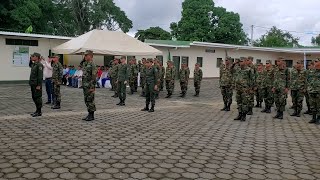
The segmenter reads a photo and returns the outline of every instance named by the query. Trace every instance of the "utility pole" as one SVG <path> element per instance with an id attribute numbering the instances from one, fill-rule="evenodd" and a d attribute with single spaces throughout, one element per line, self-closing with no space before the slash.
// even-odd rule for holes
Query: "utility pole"
<path id="1" fill-rule="evenodd" d="M 254 25 L 251 25 L 251 44 L 250 42 L 251 46 L 253 46 L 253 35 Z"/>

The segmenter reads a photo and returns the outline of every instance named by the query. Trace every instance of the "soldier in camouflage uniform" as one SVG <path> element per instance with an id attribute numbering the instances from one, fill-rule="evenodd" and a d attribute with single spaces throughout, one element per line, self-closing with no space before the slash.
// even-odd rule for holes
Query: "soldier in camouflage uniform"
<path id="1" fill-rule="evenodd" d="M 306 114 L 312 115 L 312 113 L 310 105 L 310 99 L 308 91 L 307 93 L 306 91 L 305 96 L 307 107 L 307 111 L 303 113 Z M 311 72 L 313 72 L 314 68 L 314 61 L 313 61 L 309 63 L 308 66 L 307 70 L 306 71 L 306 77 L 308 78 L 306 78 L 308 81 L 309 74 Z M 308 82 L 307 80 L 306 83 L 307 88 L 308 86 Z"/>
<path id="2" fill-rule="evenodd" d="M 160 80 L 160 91 L 163 91 L 164 86 L 165 72 L 165 68 L 161 63 L 160 65 L 161 69 Z"/>
<path id="3" fill-rule="evenodd" d="M 220 69 L 219 88 L 220 86 L 222 97 L 223 95 L 224 107 L 221 111 L 230 111 L 230 107 L 232 103 L 233 89 L 232 90 L 233 82 L 233 75 L 232 71 L 233 71 L 230 61 L 230 59 L 228 56 L 225 60 L 225 64 L 221 64 Z"/>
<path id="4" fill-rule="evenodd" d="M 198 97 L 199 97 L 200 90 L 202 78 L 203 77 L 203 73 L 201 69 L 200 68 L 200 64 L 196 63 L 198 64 L 195 64 L 194 75 L 194 79 L 195 95 L 193 96 Z"/>
<path id="5" fill-rule="evenodd" d="M 139 68 L 136 60 L 134 57 L 133 62 L 134 66 L 135 64 L 136 70 L 136 74 L 134 84 L 134 92 L 137 92 L 138 86 L 138 80 Z"/>
<path id="6" fill-rule="evenodd" d="M 140 111 L 143 111 L 154 112 L 155 102 L 155 91 L 158 91 L 158 87 L 160 82 L 159 74 L 157 68 L 157 67 L 152 65 L 152 59 L 148 59 L 146 63 L 146 104 L 145 108 Z M 151 107 L 149 110 L 149 105 L 151 101 Z"/>
<path id="7" fill-rule="evenodd" d="M 137 77 L 138 73 L 138 70 L 136 64 L 133 62 L 136 60 L 132 59 L 128 62 L 131 63 L 127 66 L 129 66 L 129 82 L 130 90 L 129 94 L 131 94 L 131 95 L 135 92 L 136 84 Z"/>
<path id="8" fill-rule="evenodd" d="M 300 116 L 300 115 L 303 105 L 302 106 L 303 103 L 304 95 L 306 91 L 306 72 L 303 68 L 303 61 L 297 61 L 296 67 L 291 73 L 291 81 L 290 85 L 292 97 L 293 106 L 294 108 L 294 113 L 290 115 L 293 116 L 301 117 Z"/>
<path id="9" fill-rule="evenodd" d="M 142 90 L 141 96 L 144 97 L 145 97 L 145 80 L 146 76 L 145 78 L 146 74 L 145 76 L 146 70 L 146 59 L 144 58 L 143 57 L 142 62 L 140 74 L 140 83 Z"/>
<path id="10" fill-rule="evenodd" d="M 310 106 L 312 113 L 312 120 L 308 123 L 314 123 L 319 125 L 320 123 L 320 61 L 319 59 L 315 61 L 314 62 L 314 68 L 308 73 L 307 84 L 307 90 L 309 94 L 310 100 L 309 99 Z"/>
<path id="11" fill-rule="evenodd" d="M 277 110 L 277 115 L 273 118 L 282 119 L 283 119 L 283 113 L 285 110 L 286 102 L 287 98 L 287 94 L 289 90 L 290 75 L 288 70 L 285 66 L 285 64 L 282 58 L 279 58 L 278 61 L 278 66 L 275 71 L 274 74 L 274 80 L 273 87 L 272 91 L 274 92 L 274 98 Z"/>
<path id="12" fill-rule="evenodd" d="M 263 81 L 262 85 L 263 89 L 263 96 L 265 104 L 265 109 L 260 112 L 271 113 L 271 107 L 274 102 L 274 96 L 272 91 L 274 78 L 274 70 L 272 65 L 271 60 L 267 60 L 266 64 L 265 69 L 263 72 Z"/>
<path id="13" fill-rule="evenodd" d="M 251 92 L 250 90 L 250 97 L 249 110 L 247 115 L 251 115 L 253 114 L 254 100 L 254 96 L 255 94 L 253 88 Z M 249 69 L 251 70 L 254 75 L 256 73 L 256 69 L 254 65 L 253 64 L 253 57 L 249 56 L 248 59 L 248 61 L 247 61 Z M 256 87 L 256 76 L 253 76 L 252 83 L 253 81 L 253 87 Z"/>
<path id="14" fill-rule="evenodd" d="M 160 79 L 160 74 L 162 74 L 162 71 L 159 60 L 155 58 L 153 61 L 154 64 L 153 65 L 154 69 L 155 67 L 157 71 L 157 73 Z M 160 90 L 158 87 L 157 90 L 154 90 L 155 98 L 155 99 L 159 99 L 159 96 Z M 159 88 L 160 82 L 156 85 L 158 85 Z"/>
<path id="15" fill-rule="evenodd" d="M 95 101 L 95 92 L 97 76 L 97 68 L 95 64 L 93 62 L 93 51 L 89 50 L 87 50 L 84 55 L 84 59 L 80 64 L 83 68 L 82 84 L 83 88 L 84 100 L 87 107 L 88 112 L 88 116 L 82 119 L 83 120 L 90 121 L 94 120 L 94 113 L 96 110 Z"/>
<path id="16" fill-rule="evenodd" d="M 61 100 L 60 85 L 62 84 L 63 72 L 63 67 L 59 60 L 60 57 L 58 55 L 53 57 L 52 74 L 52 81 L 53 93 L 53 97 L 54 107 L 53 105 L 52 109 L 59 109 L 61 108 L 60 103 L 61 105 Z"/>
<path id="17" fill-rule="evenodd" d="M 256 84 L 255 90 L 256 98 L 257 105 L 255 107 L 261 108 L 262 107 L 263 97 L 263 82 L 265 77 L 264 76 L 264 68 L 262 63 L 259 63 L 255 74 Z"/>
<path id="18" fill-rule="evenodd" d="M 246 120 L 246 116 L 249 110 L 250 96 L 253 90 L 252 91 L 254 75 L 249 67 L 247 67 L 248 62 L 245 62 L 242 58 L 240 61 L 240 65 L 241 69 L 238 71 L 236 76 L 235 77 L 235 84 L 236 96 L 239 114 L 234 120 L 239 120 L 244 121 Z"/>
<path id="19" fill-rule="evenodd" d="M 112 84 L 112 87 L 114 91 L 114 95 L 111 97 L 117 98 L 118 96 L 118 90 L 117 81 L 118 75 L 119 61 L 118 59 L 114 59 L 113 65 L 111 69 L 111 76 L 112 82 L 111 80 Z"/>
<path id="20" fill-rule="evenodd" d="M 126 63 L 126 57 L 124 56 L 122 57 L 121 58 L 121 64 L 118 65 L 118 77 L 117 81 L 118 85 L 118 93 L 120 101 L 117 105 L 121 106 L 125 106 L 126 94 L 126 86 L 128 82 L 129 78 L 129 67 Z"/>
<path id="21" fill-rule="evenodd" d="M 32 98 L 36 106 L 36 111 L 30 115 L 33 117 L 43 116 L 42 115 L 41 109 L 42 107 L 42 91 L 43 71 L 43 66 L 40 62 L 41 55 L 40 54 L 35 52 L 31 55 L 31 59 L 33 63 L 29 64 L 29 65 L 31 68 L 30 76 L 29 80 L 29 84 L 31 88 Z"/>
<path id="22" fill-rule="evenodd" d="M 169 98 L 171 97 L 174 90 L 175 77 L 176 71 L 175 69 L 172 61 L 168 61 L 167 64 L 165 80 L 166 80 L 166 88 L 168 93 L 166 97 L 164 98 Z"/>
<path id="23" fill-rule="evenodd" d="M 185 63 L 183 63 L 182 65 L 181 63 L 181 68 L 179 74 L 180 83 L 181 91 L 181 96 L 179 96 L 184 98 L 186 95 L 188 83 L 188 79 L 189 79 L 188 75 L 188 71 L 187 67 Z"/>

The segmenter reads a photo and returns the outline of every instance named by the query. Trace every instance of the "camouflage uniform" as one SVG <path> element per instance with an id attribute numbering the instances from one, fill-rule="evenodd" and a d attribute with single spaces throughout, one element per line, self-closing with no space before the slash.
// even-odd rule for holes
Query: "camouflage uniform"
<path id="1" fill-rule="evenodd" d="M 186 95 L 188 83 L 188 79 L 189 79 L 188 75 L 188 71 L 186 67 L 184 67 L 180 69 L 179 76 L 180 81 L 181 93 L 182 93 L 181 97 L 184 97 Z"/>
<path id="2" fill-rule="evenodd" d="M 175 76 L 176 72 L 174 67 L 170 68 L 172 67 L 167 67 L 166 70 L 166 74 L 165 78 L 166 82 L 166 87 L 168 94 L 167 98 L 171 97 L 172 94 L 174 90 Z"/>
<path id="3" fill-rule="evenodd" d="M 272 91 L 274 79 L 274 70 L 271 66 L 270 69 L 268 69 L 266 68 L 263 72 L 263 81 L 262 85 L 263 89 L 263 96 L 265 104 L 265 109 L 261 112 L 265 112 L 270 113 L 271 111 L 271 107 L 274 102 L 274 95 Z"/>
<path id="4" fill-rule="evenodd" d="M 221 93 L 223 97 L 224 104 L 224 108 L 220 110 L 224 110 L 229 111 L 232 103 L 233 89 L 232 90 L 233 82 L 233 78 L 232 69 L 231 65 L 227 66 L 224 64 L 223 63 L 220 67 L 220 78 L 219 83 L 221 91 Z"/>
<path id="5" fill-rule="evenodd" d="M 295 111 L 293 115 L 292 113 L 292 116 L 298 116 L 299 118 L 302 108 L 303 105 L 302 105 L 306 88 L 306 71 L 304 70 L 293 69 L 291 73 L 291 81 L 290 86 L 292 99 L 294 110 Z"/>
<path id="6" fill-rule="evenodd" d="M 162 65 L 161 67 L 160 82 L 160 91 L 163 91 L 164 85 L 165 71 L 165 69 Z"/>
<path id="7" fill-rule="evenodd" d="M 309 114 L 311 115 L 312 113 L 310 105 L 310 97 L 308 91 L 305 93 L 305 97 L 307 106 L 307 111 L 303 114 Z M 309 74 L 313 72 L 313 70 L 308 68 L 306 71 L 306 87 L 308 87 L 308 82 Z"/>
<path id="8" fill-rule="evenodd" d="M 129 82 L 130 90 L 130 94 L 133 94 L 136 90 L 135 91 L 136 87 L 136 84 L 138 72 L 137 66 L 134 64 L 128 65 L 129 67 Z"/>
<path id="9" fill-rule="evenodd" d="M 142 89 L 142 93 L 141 96 L 145 96 L 145 85 L 146 81 L 145 83 L 146 79 L 146 66 L 143 64 L 142 63 L 140 74 L 140 84 Z"/>
<path id="10" fill-rule="evenodd" d="M 195 92 L 196 92 L 195 96 L 199 96 L 200 91 L 201 83 L 203 77 L 203 73 L 201 69 L 199 67 L 198 71 L 196 68 L 194 71 L 194 82 Z"/>
<path id="11" fill-rule="evenodd" d="M 90 89 L 95 89 L 96 85 L 97 75 L 97 68 L 95 64 L 91 61 L 86 61 L 82 64 L 83 68 L 82 84 L 83 88 L 84 100 L 87 107 L 88 112 L 91 113 L 96 111 L 95 100 L 95 92 L 90 92 Z"/>
<path id="12" fill-rule="evenodd" d="M 264 70 L 259 71 L 257 70 L 255 74 L 256 85 L 256 89 L 255 93 L 256 97 L 257 105 L 256 107 L 260 107 L 260 109 L 263 101 L 263 99 L 264 95 L 262 94 L 264 93 L 263 90 L 263 82 L 265 77 L 264 76 Z"/>
<path id="13" fill-rule="evenodd" d="M 159 79 L 160 77 L 160 76 L 162 73 L 162 67 L 161 69 L 160 65 L 156 64 L 152 66 L 154 67 L 152 68 L 154 68 L 158 71 L 156 73 L 158 77 Z M 158 99 L 159 98 L 160 88 L 156 89 L 158 90 L 154 90 L 154 94 L 156 99 Z M 158 85 L 159 86 L 160 86 L 160 82 L 156 84 Z"/>
<path id="14" fill-rule="evenodd" d="M 154 111 L 155 101 L 155 94 L 156 90 L 154 90 L 155 85 L 159 86 L 160 81 L 159 77 L 159 73 L 157 67 L 153 66 L 149 67 L 151 68 L 146 68 L 146 106 L 149 111 L 149 104 L 151 101 L 151 108 L 149 112 L 153 112 Z"/>
<path id="15" fill-rule="evenodd" d="M 41 114 L 42 102 L 42 90 L 43 72 L 43 67 L 42 63 L 38 62 L 34 62 L 36 63 L 31 64 L 31 71 L 30 73 L 29 84 L 31 88 L 32 98 L 36 106 L 36 110 L 37 109 L 35 113 L 37 113 Z M 40 85 L 40 89 L 38 90 L 35 88 Z M 40 54 L 39 57 L 40 59 Z"/>
<path id="16" fill-rule="evenodd" d="M 252 115 L 254 113 L 252 112 L 254 105 L 254 97 L 255 93 L 254 91 L 250 91 L 249 94 L 250 95 L 249 98 L 249 108 L 248 115 Z M 252 74 L 256 74 L 256 69 L 254 65 L 252 64 L 250 64 L 248 68 L 249 68 Z M 251 78 L 254 78 L 252 79 L 253 85 L 253 87 L 256 87 L 256 77 L 255 75 Z"/>
<path id="17" fill-rule="evenodd" d="M 114 91 L 114 95 L 111 97 L 118 97 L 118 86 L 117 82 L 118 76 L 119 64 L 114 64 L 112 68 L 111 69 L 111 75 L 112 83 L 112 87 Z"/>
<path id="18" fill-rule="evenodd" d="M 289 88 L 289 79 L 290 81 L 289 73 L 288 69 L 284 67 L 283 69 L 278 67 L 275 71 L 274 74 L 274 80 L 273 87 L 275 90 L 274 95 L 274 99 L 276 106 L 277 110 L 277 114 L 274 118 L 283 119 L 283 113 L 285 110 L 287 95 L 287 94 L 285 91 L 285 89 Z"/>
<path id="19" fill-rule="evenodd" d="M 129 68 L 127 64 L 119 64 L 118 69 L 118 79 L 117 77 L 118 83 L 118 93 L 120 101 L 121 102 L 117 105 L 125 105 L 126 95 L 126 86 L 125 81 L 129 82 L 128 81 L 129 77 Z"/>
<path id="20" fill-rule="evenodd" d="M 187 84 L 186 90 L 188 90 L 188 86 L 190 75 L 190 71 L 189 67 L 186 67 L 187 73 L 187 77 L 186 86 Z"/>
<path id="21" fill-rule="evenodd" d="M 248 114 L 250 103 L 250 95 L 251 95 L 250 91 L 252 91 L 253 81 L 253 77 L 254 75 L 249 67 L 245 66 L 238 71 L 236 76 L 235 77 L 235 83 L 236 97 L 238 108 L 239 114 L 237 118 L 234 120 L 240 120 L 245 121 L 246 117 L 247 112 Z"/>
<path id="22" fill-rule="evenodd" d="M 309 94 L 310 100 L 310 106 L 312 113 L 313 118 L 312 119 L 309 123 L 313 123 L 320 124 L 320 69 L 314 69 L 309 71 L 307 81 L 307 90 Z"/>
<path id="23" fill-rule="evenodd" d="M 59 62 L 54 62 L 53 65 L 52 77 L 53 91 L 53 101 L 55 106 L 60 107 L 61 100 L 60 85 L 62 84 L 63 72 L 63 67 L 61 63 Z"/>

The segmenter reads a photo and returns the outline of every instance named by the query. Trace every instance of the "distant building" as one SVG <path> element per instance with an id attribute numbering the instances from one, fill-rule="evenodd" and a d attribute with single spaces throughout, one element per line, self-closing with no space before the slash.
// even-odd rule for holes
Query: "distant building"
<path id="1" fill-rule="evenodd" d="M 174 61 L 176 67 L 178 70 L 182 62 L 186 62 L 189 66 L 191 71 L 192 72 L 196 62 L 200 63 L 203 69 L 204 77 L 208 78 L 219 77 L 219 67 L 226 54 L 235 60 L 241 57 L 254 56 L 254 62 L 260 62 L 265 63 L 267 59 L 273 60 L 280 56 L 285 57 L 288 67 L 292 67 L 295 61 L 304 59 L 311 60 L 320 57 L 320 48 L 268 48 L 245 46 L 232 45 L 213 43 L 181 41 L 163 40 L 147 40 L 144 42 L 163 52 L 163 56 L 157 56 L 157 58 L 163 62 L 164 66 L 166 66 L 166 62 L 169 58 Z M 70 37 L 22 33 L 8 32 L 0 31 L 0 53 L 1 57 L 0 62 L 0 82 L 7 81 L 23 81 L 28 80 L 30 72 L 28 65 L 30 54 L 34 52 L 38 52 L 46 59 L 51 53 L 52 48 L 65 42 L 73 38 Z M 78 65 L 82 59 L 82 55 L 61 55 L 61 63 L 68 65 Z M 97 65 L 109 65 L 111 60 L 116 56 L 95 56 L 94 60 Z M 140 60 L 143 56 L 136 56 L 136 60 Z M 135 56 L 128 56 L 127 59 L 133 58 Z M 191 78 L 193 75 L 191 72 Z"/>

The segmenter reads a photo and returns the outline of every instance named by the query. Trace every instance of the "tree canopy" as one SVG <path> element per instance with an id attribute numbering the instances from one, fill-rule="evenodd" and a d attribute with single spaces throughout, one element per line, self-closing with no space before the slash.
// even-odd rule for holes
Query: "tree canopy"
<path id="1" fill-rule="evenodd" d="M 33 32 L 36 33 L 42 33 L 73 36 L 82 34 L 96 28 L 112 30 L 118 30 L 120 29 L 124 32 L 128 32 L 132 27 L 132 22 L 120 8 L 116 6 L 113 0 L 2 0 L 0 7 L 0 28 L 5 30 L 20 31 L 25 32 L 28 27 L 32 26 Z"/>
<path id="2" fill-rule="evenodd" d="M 178 23 L 174 22 L 170 25 L 172 36 L 176 37 L 178 40 L 193 41 L 201 41 L 222 43 L 231 44 L 246 44 L 248 40 L 247 36 L 241 27 L 243 26 L 240 22 L 240 18 L 239 14 L 232 12 L 228 12 L 225 8 L 219 7 L 215 7 L 213 0 L 185 0 L 182 5 L 182 18 Z"/>
<path id="3" fill-rule="evenodd" d="M 300 45 L 298 43 L 299 38 L 294 37 L 293 35 L 288 32 L 285 32 L 281 30 L 274 26 L 265 34 L 257 40 L 254 42 L 254 46 L 263 47 L 292 47 L 296 45 L 296 46 Z"/>
<path id="4" fill-rule="evenodd" d="M 312 37 L 311 42 L 314 46 L 320 46 L 320 33 L 318 36 L 314 37 Z"/>
<path id="5" fill-rule="evenodd" d="M 149 29 L 143 30 L 137 30 L 139 31 L 135 34 L 135 38 L 136 38 L 144 43 L 145 39 L 163 40 L 170 40 L 171 38 L 171 34 L 168 32 L 159 27 L 150 27 Z"/>

